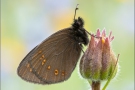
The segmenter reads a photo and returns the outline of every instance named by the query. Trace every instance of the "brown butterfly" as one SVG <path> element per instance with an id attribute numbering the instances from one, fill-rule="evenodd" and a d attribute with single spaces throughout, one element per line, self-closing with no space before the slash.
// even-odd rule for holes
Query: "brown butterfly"
<path id="1" fill-rule="evenodd" d="M 76 6 L 75 12 L 73 25 L 72 23 L 71 27 L 63 29 L 53 34 L 42 42 L 29 52 L 26 56 L 21 62 L 17 70 L 18 75 L 23 79 L 30 82 L 41 84 L 51 84 L 61 82 L 68 79 L 75 68 L 82 51 L 82 45 L 87 45 L 89 41 L 87 34 L 88 32 L 83 28 L 84 24 L 84 22 L 82 18 L 78 17 L 78 19 L 75 19 L 76 11 L 78 9 Z"/>

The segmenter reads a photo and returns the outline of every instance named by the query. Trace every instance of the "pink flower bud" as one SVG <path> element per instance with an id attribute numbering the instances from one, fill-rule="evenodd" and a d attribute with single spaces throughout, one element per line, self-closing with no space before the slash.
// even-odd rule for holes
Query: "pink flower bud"
<path id="1" fill-rule="evenodd" d="M 106 34 L 106 31 L 104 30 L 103 29 L 102 34 L 98 28 L 96 35 L 97 37 L 101 37 L 99 38 L 97 38 L 92 35 L 91 34 L 91 39 L 89 43 L 89 45 L 86 51 L 82 57 L 81 59 L 80 66 L 80 72 L 83 77 L 87 79 L 91 79 L 93 81 L 97 81 L 104 80 L 108 79 L 114 69 L 114 68 L 116 64 L 117 59 L 111 48 L 111 42 L 114 38 L 115 37 L 111 35 L 112 33 L 111 31 L 108 37 Z M 117 66 L 115 72 L 116 75 L 117 70 Z M 114 74 L 113 77 L 115 76 Z"/>

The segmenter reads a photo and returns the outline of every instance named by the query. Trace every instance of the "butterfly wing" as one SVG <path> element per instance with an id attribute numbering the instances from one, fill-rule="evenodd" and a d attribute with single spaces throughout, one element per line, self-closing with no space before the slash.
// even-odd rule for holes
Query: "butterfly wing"
<path id="1" fill-rule="evenodd" d="M 73 38 L 76 36 L 70 34 L 74 31 L 70 28 L 66 28 L 68 29 L 61 30 L 55 33 L 48 38 L 39 45 L 28 54 L 20 64 L 18 68 L 18 75 L 27 81 L 28 81 L 41 84 L 50 84 L 54 83 L 61 82 L 68 79 L 70 76 L 76 65 L 78 60 L 81 53 L 81 48 L 77 41 Z"/>
<path id="2" fill-rule="evenodd" d="M 30 58 L 33 52 L 35 52 L 36 48 L 36 47 L 32 50 L 30 50 L 32 51 L 28 53 L 26 57 L 22 60 L 17 70 L 18 75 L 23 79 L 27 81 L 35 83 L 39 83 L 44 84 L 44 82 L 39 79 L 33 72 L 32 74 L 31 68 L 28 62 L 32 59 L 27 59 Z"/>

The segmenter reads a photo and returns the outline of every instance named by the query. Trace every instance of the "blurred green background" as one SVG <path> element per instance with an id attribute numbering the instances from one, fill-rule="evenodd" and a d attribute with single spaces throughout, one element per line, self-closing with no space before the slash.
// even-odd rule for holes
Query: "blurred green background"
<path id="1" fill-rule="evenodd" d="M 72 74 L 70 78 L 66 81 L 62 83 L 49 85 L 40 85 L 27 82 L 18 77 L 16 72 L 18 66 L 21 61 L 29 51 L 46 38 L 53 33 L 59 30 L 70 26 L 73 20 L 74 11 L 76 4 L 80 4 L 77 13 L 76 17 L 81 16 L 85 21 L 85 28 L 90 32 L 95 33 L 98 28 L 102 29 L 105 28 L 107 32 L 112 31 L 115 38 L 112 43 L 112 47 L 117 56 L 118 52 L 120 55 L 119 61 L 120 67 L 120 71 L 116 79 L 112 80 L 106 90 L 134 90 L 134 0 L 1 0 L 1 36 L 2 40 L 1 47 L 2 52 L 1 53 L 1 90 L 91 90 L 89 85 L 86 80 L 81 78 L 78 71 L 79 67 L 77 66 L 75 70 Z M 102 88 L 104 84 L 103 82 Z"/>

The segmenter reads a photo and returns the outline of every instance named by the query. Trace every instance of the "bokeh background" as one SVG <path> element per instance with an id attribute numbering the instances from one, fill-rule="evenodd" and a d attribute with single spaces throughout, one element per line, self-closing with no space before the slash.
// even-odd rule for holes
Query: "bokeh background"
<path id="1" fill-rule="evenodd" d="M 134 90 L 134 0 L 1 0 L 1 90 L 91 90 L 89 85 L 86 80 L 81 78 L 78 72 L 79 67 L 77 66 L 75 70 L 72 74 L 70 78 L 66 81 L 62 83 L 50 85 L 41 85 L 29 83 L 25 81 L 18 77 L 16 72 L 18 66 L 21 61 L 29 51 L 46 38 L 53 33 L 59 30 L 70 26 L 73 21 L 74 11 L 76 4 L 80 4 L 77 13 L 76 17 L 81 16 L 85 21 L 85 28 L 90 32 L 95 33 L 98 28 L 103 29 L 105 28 L 107 32 L 112 31 L 115 38 L 112 43 L 113 50 L 116 54 L 120 54 L 119 62 L 120 66 L 120 71 L 118 77 L 111 81 L 111 82 L 107 88 L 107 90 Z M 103 82 L 102 88 L 104 84 Z"/>

